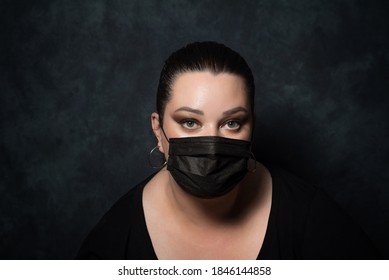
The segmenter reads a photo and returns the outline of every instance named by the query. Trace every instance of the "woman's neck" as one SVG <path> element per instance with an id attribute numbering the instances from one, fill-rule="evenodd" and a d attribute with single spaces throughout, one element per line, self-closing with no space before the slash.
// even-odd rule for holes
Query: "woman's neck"
<path id="1" fill-rule="evenodd" d="M 247 193 L 247 190 L 242 191 L 243 189 L 249 187 L 244 183 L 244 180 L 236 186 L 227 194 L 216 198 L 199 198 L 190 194 L 183 190 L 169 174 L 168 187 L 166 190 L 166 194 L 173 211 L 184 219 L 196 225 L 206 226 L 231 225 L 234 223 L 241 222 L 240 218 L 244 211 L 248 207 L 242 207 L 242 203 L 244 200 L 242 193 Z"/>

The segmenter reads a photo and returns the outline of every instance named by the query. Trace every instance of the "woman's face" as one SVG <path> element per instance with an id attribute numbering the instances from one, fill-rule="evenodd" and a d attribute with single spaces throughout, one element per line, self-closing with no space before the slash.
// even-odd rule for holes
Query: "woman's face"
<path id="1" fill-rule="evenodd" d="M 167 137 L 172 138 L 206 136 L 219 136 L 223 137 L 250 141 L 253 125 L 252 114 L 248 96 L 245 89 L 244 80 L 239 76 L 227 73 L 213 74 L 212 72 L 189 72 L 178 75 L 173 84 L 170 99 L 166 105 L 162 125 Z M 153 113 L 152 118 L 152 123 L 153 129 L 158 139 L 158 145 L 161 152 L 165 153 L 166 159 L 169 148 L 169 144 L 161 130 L 157 113 Z"/>

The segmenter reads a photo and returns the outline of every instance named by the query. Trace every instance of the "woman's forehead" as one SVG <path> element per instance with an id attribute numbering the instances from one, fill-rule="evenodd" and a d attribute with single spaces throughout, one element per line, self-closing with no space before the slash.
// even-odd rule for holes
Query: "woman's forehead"
<path id="1" fill-rule="evenodd" d="M 206 71 L 190 72 L 183 73 L 177 76 L 172 86 L 170 99 L 167 106 L 174 107 L 188 106 L 194 108 L 204 108 L 212 109 L 241 106 L 241 107 L 245 107 L 249 106 L 247 93 L 245 89 L 245 85 L 244 80 L 240 76 L 228 73 L 222 73 L 216 74 Z"/>

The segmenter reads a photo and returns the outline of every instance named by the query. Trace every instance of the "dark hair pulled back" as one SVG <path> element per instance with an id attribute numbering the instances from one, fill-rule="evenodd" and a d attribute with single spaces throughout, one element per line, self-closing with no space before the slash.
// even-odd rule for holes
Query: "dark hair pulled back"
<path id="1" fill-rule="evenodd" d="M 194 42 L 189 44 L 173 53 L 169 57 L 165 62 L 164 66 L 161 72 L 157 93 L 157 112 L 159 115 L 161 126 L 163 122 L 163 116 L 166 105 L 170 98 L 172 86 L 178 75 L 186 72 L 209 71 L 215 74 L 224 73 L 228 73 L 237 75 L 244 79 L 246 90 L 251 106 L 252 114 L 254 111 L 254 101 L 255 87 L 252 72 L 244 58 L 238 53 L 222 44 L 214 42 Z"/>

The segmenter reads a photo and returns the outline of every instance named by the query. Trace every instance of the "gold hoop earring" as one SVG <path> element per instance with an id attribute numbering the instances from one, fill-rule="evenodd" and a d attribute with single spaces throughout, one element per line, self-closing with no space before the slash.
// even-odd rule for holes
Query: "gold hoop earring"
<path id="1" fill-rule="evenodd" d="M 160 169 L 164 167 L 167 163 L 166 159 L 165 161 L 161 166 L 157 166 L 153 165 L 151 158 L 152 154 L 158 147 L 159 146 L 155 146 L 149 153 L 149 157 L 148 158 L 150 166 L 155 169 Z"/>

